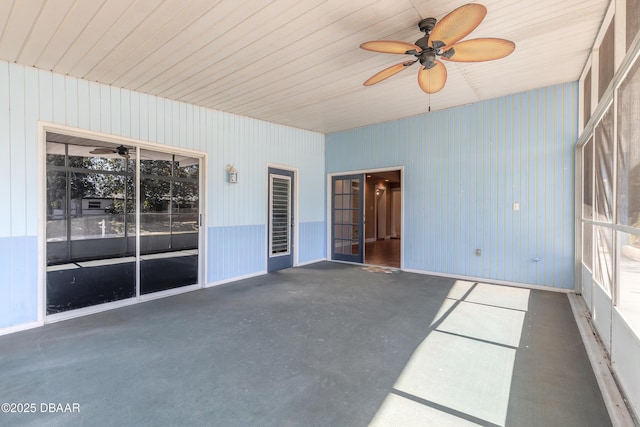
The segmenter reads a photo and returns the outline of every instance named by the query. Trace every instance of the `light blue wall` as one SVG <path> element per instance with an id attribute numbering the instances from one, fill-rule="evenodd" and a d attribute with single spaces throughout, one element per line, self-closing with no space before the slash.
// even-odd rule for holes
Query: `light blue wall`
<path id="1" fill-rule="evenodd" d="M 574 144 L 577 139 L 577 83 L 567 83 L 441 111 L 328 135 L 326 139 L 326 167 L 328 173 L 405 166 L 403 188 L 406 205 L 403 232 L 404 268 L 409 269 L 561 288 L 573 288 L 574 246 Z M 520 211 L 512 211 L 513 202 L 520 203 Z M 482 250 L 482 256 L 475 256 L 476 247 Z"/>
<path id="2" fill-rule="evenodd" d="M 38 182 L 37 160 L 38 146 L 37 121 L 42 121 L 200 151 L 208 153 L 207 219 L 209 251 L 207 261 L 208 281 L 216 281 L 264 271 L 266 264 L 265 224 L 266 220 L 267 163 L 296 168 L 298 172 L 300 237 L 299 242 L 299 262 L 307 262 L 324 257 L 325 236 L 324 231 L 324 200 L 317 194 L 324 194 L 324 135 L 230 114 L 0 61 L 0 188 L 0 247 L 0 267 L 6 278 L 0 282 L 0 329 L 37 320 Z M 232 162 L 239 171 L 239 184 L 226 183 L 225 166 Z"/>
<path id="3" fill-rule="evenodd" d="M 0 283 L 0 327 L 15 325 L 32 322 L 37 319 L 38 306 L 37 253 L 37 237 L 0 237 L 0 271 L 2 271 L 2 279 Z M 21 286 L 15 286 L 18 282 Z"/>
<path id="4" fill-rule="evenodd" d="M 0 180 L 0 221 L 0 266 L 7 276 L 0 283 L 0 328 L 23 324 L 37 320 L 38 147 L 37 120 L 190 149 L 208 152 L 207 224 L 208 228 L 208 283 L 261 272 L 265 269 L 266 247 L 266 168 L 269 163 L 298 169 L 299 263 L 325 258 L 325 201 L 317 195 L 325 193 L 325 173 L 404 165 L 406 211 L 403 246 L 406 268 L 568 288 L 573 287 L 573 152 L 571 147 L 576 138 L 576 84 L 566 84 L 430 114 L 329 135 L 323 135 L 116 88 L 0 61 Z M 225 166 L 232 162 L 239 171 L 239 184 L 225 182 Z M 511 211 L 511 202 L 521 203 L 520 213 Z M 483 249 L 483 257 L 472 256 L 476 247 Z M 542 257 L 542 263 L 532 263 L 531 258 Z"/>

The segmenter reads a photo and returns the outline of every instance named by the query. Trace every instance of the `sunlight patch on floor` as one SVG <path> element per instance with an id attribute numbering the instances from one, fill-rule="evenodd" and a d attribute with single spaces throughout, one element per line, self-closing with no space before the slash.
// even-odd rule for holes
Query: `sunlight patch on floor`
<path id="1" fill-rule="evenodd" d="M 427 336 L 417 348 L 394 385 L 394 391 L 388 395 L 370 425 L 453 425 L 458 426 L 486 424 L 505 426 L 515 358 L 520 341 L 530 294 L 530 290 L 462 281 L 456 281 L 433 321 L 426 331 Z"/>
<path id="2" fill-rule="evenodd" d="M 393 388 L 417 397 L 495 424 L 504 425 L 506 418 L 513 366 L 515 359 L 515 350 L 470 339 L 434 331 L 424 341 L 415 352 Z"/>
<path id="3" fill-rule="evenodd" d="M 442 321 L 436 330 L 478 339 L 512 347 L 518 347 L 520 340 L 525 312 L 466 302 L 462 302 Z"/>
<path id="4" fill-rule="evenodd" d="M 528 306 L 530 291 L 529 289 L 517 288 L 513 287 L 492 285 L 490 284 L 478 283 L 469 296 L 465 300 L 465 301 L 524 311 L 528 311 Z"/>
<path id="5" fill-rule="evenodd" d="M 454 283 L 447 296 L 447 298 L 455 300 L 460 300 L 473 288 L 476 283 L 467 281 L 460 280 L 456 280 Z"/>
<path id="6" fill-rule="evenodd" d="M 385 427 L 389 426 L 418 427 L 430 426 L 447 427 L 453 427 L 476 426 L 481 425 L 476 423 L 462 419 L 458 417 L 400 396 L 390 393 L 383 403 L 377 415 L 371 423 L 369 427 Z"/>

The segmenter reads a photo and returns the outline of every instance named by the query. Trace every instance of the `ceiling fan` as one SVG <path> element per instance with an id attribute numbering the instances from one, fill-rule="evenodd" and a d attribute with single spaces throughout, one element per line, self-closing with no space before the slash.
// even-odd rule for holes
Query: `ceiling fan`
<path id="1" fill-rule="evenodd" d="M 121 145 L 115 148 L 98 147 L 90 151 L 91 154 L 101 155 L 110 154 L 117 154 L 124 158 L 129 159 L 130 158 L 129 149 L 123 145 Z"/>
<path id="2" fill-rule="evenodd" d="M 363 49 L 376 52 L 413 55 L 417 59 L 402 62 L 380 71 L 364 82 L 363 86 L 370 86 L 396 74 L 417 62 L 422 66 L 418 74 L 418 82 L 421 89 L 428 94 L 436 93 L 444 87 L 448 73 L 444 65 L 438 58 L 449 61 L 460 62 L 479 62 L 499 59 L 507 56 L 514 51 L 516 45 L 512 41 L 496 38 L 480 38 L 460 41 L 477 27 L 485 17 L 487 10 L 485 6 L 473 3 L 464 5 L 454 10 L 439 21 L 434 18 L 426 18 L 421 20 L 418 25 L 421 32 L 426 34 L 413 44 L 401 41 L 381 40 L 365 42 L 359 46 Z"/>

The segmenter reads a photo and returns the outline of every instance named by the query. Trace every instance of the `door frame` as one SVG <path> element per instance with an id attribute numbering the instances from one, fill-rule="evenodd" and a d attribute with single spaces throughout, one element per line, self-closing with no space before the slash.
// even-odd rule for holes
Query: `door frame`
<path id="1" fill-rule="evenodd" d="M 400 193 L 400 206 L 402 212 L 402 186 L 399 188 L 392 188 L 390 191 L 392 201 L 391 205 L 392 209 L 391 212 L 391 239 L 398 236 L 394 236 L 396 229 L 395 224 L 396 226 L 396 221 L 400 221 L 400 238 L 402 238 L 402 225 L 401 218 L 397 218 L 397 216 L 395 213 L 395 204 L 393 201 L 394 196 L 396 193 Z"/>
<path id="2" fill-rule="evenodd" d="M 38 177 L 38 231 L 38 271 L 37 275 L 38 291 L 37 323 L 41 325 L 101 312 L 150 300 L 183 293 L 206 287 L 207 275 L 208 232 L 207 221 L 207 152 L 192 150 L 175 146 L 140 140 L 127 137 L 47 122 L 38 121 L 38 157 L 37 161 Z M 46 315 L 46 275 L 47 271 L 46 238 L 46 132 L 58 133 L 75 137 L 92 139 L 105 142 L 133 146 L 138 150 L 144 149 L 167 153 L 184 155 L 199 159 L 200 164 L 199 177 L 199 202 L 200 230 L 198 240 L 198 282 L 192 285 L 144 295 L 139 294 L 139 283 L 136 283 L 136 296 L 128 299 L 100 304 L 50 315 Z M 140 248 L 139 235 L 136 234 L 136 280 L 139 280 L 139 266 Z M 136 194 L 139 195 L 139 175 L 136 176 Z M 136 168 L 139 169 L 139 160 L 136 160 Z"/>
<path id="3" fill-rule="evenodd" d="M 326 259 L 333 262 L 338 262 L 363 265 L 360 263 L 355 263 L 346 261 L 332 260 L 332 250 L 331 246 L 332 238 L 332 211 L 333 207 L 332 192 L 332 181 L 334 177 L 339 176 L 364 174 L 366 179 L 366 173 L 371 173 L 395 171 L 400 171 L 402 187 L 401 196 L 401 229 L 405 228 L 405 195 L 406 193 L 404 184 L 405 182 L 405 167 L 403 165 L 379 168 L 362 169 L 328 173 L 326 179 L 326 235 Z M 400 262 L 400 269 L 403 270 L 405 265 L 404 261 L 405 253 L 405 248 L 404 246 L 406 239 L 401 239 Z M 363 259 L 366 259 L 365 247 L 366 240 L 363 235 Z M 363 192 L 363 206 L 366 206 L 366 192 Z M 365 222 L 372 219 L 366 218 L 366 213 L 363 213 L 363 221 Z"/>
<path id="4" fill-rule="evenodd" d="M 264 200 L 264 216 L 265 220 L 264 239 L 265 245 L 264 272 L 268 272 L 269 249 L 269 193 L 270 189 L 269 172 L 269 168 L 279 169 L 293 173 L 293 190 L 292 194 L 293 200 L 293 234 L 292 238 L 293 250 L 293 267 L 299 266 L 299 204 L 299 188 L 300 186 L 298 178 L 299 174 L 299 169 L 295 167 L 276 163 L 266 162 L 264 172 L 265 181 L 264 190 L 265 199 Z"/>

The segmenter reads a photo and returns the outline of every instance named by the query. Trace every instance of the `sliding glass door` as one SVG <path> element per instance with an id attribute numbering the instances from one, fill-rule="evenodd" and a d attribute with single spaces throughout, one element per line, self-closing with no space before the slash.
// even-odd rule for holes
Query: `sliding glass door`
<path id="1" fill-rule="evenodd" d="M 140 171 L 140 196 L 141 202 L 140 225 L 140 252 L 141 256 L 140 269 L 141 273 L 140 293 L 145 294 L 194 284 L 198 282 L 199 199 L 199 159 L 145 150 L 141 150 Z"/>
<path id="2" fill-rule="evenodd" d="M 142 295 L 197 284 L 199 280 L 199 158 L 146 150 L 105 142 L 47 132 L 46 177 L 46 234 L 47 238 L 46 313 L 50 315 L 105 303 L 137 298 Z"/>

